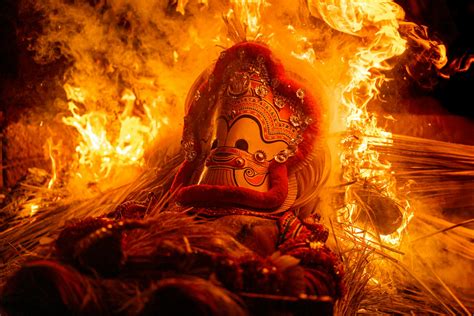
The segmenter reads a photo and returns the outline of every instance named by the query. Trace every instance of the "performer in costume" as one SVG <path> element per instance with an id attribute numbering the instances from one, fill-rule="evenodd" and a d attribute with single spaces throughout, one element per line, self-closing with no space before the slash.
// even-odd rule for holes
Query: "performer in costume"
<path id="1" fill-rule="evenodd" d="M 327 257 L 334 261 L 333 255 L 323 244 L 327 238 L 327 230 L 319 223 L 316 213 L 300 221 L 297 214 L 300 210 L 296 205 L 317 189 L 319 179 L 311 170 L 322 161 L 312 155 L 317 145 L 321 121 L 320 104 L 309 91 L 290 76 L 268 48 L 262 44 L 247 42 L 236 45 L 222 53 L 213 70 L 208 76 L 203 75 L 191 91 L 187 113 L 185 118 L 182 144 L 186 158 L 177 175 L 172 187 L 178 190 L 176 201 L 181 205 L 193 207 L 193 212 L 203 216 L 215 218 L 215 225 L 219 226 L 258 253 L 268 254 L 278 250 L 301 259 L 303 265 L 317 265 L 318 259 Z M 338 295 L 340 286 L 339 268 L 330 267 L 334 262 L 325 268 L 331 270 L 330 274 L 336 274 L 325 280 L 315 280 L 308 276 L 306 293 Z M 310 249 L 309 243 L 313 242 L 312 246 L 320 249 Z M 307 209 L 300 215 L 307 216 Z M 314 179 L 308 183 L 308 176 Z"/>
<path id="2" fill-rule="evenodd" d="M 313 295 L 326 300 L 324 312 L 330 313 L 332 301 L 342 295 L 342 267 L 336 256 L 325 244 L 328 234 L 314 209 L 315 192 L 324 179 L 316 171 L 322 161 L 314 153 L 319 140 L 321 119 L 320 105 L 309 89 L 297 81 L 297 76 L 286 72 L 267 46 L 252 42 L 243 42 L 223 51 L 213 68 L 203 73 L 191 89 L 187 102 L 182 143 L 185 159 L 180 167 L 170 188 L 175 194 L 175 200 L 166 211 L 152 218 L 145 216 L 147 206 L 129 201 L 106 216 L 81 220 L 67 225 L 57 239 L 52 260 L 30 262 L 12 276 L 3 290 L 2 307 L 14 316 L 16 309 L 23 309 L 19 301 L 32 293 L 45 280 L 56 307 L 30 297 L 30 303 L 48 312 L 57 307 L 68 313 L 141 314 L 168 311 L 189 311 L 205 314 L 243 314 L 261 311 L 262 302 L 279 300 L 289 306 L 296 300 L 304 300 Z M 286 312 L 300 314 L 301 309 L 289 307 Z M 24 284 L 27 280 L 36 282 L 25 290 Z M 190 303 L 173 307 L 174 301 Z M 138 291 L 144 299 L 132 299 Z M 64 287 L 64 282 L 76 285 Z"/>

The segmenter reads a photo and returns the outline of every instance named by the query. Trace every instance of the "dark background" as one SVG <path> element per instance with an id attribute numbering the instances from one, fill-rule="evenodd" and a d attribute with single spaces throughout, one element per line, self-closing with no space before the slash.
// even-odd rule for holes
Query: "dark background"
<path id="1" fill-rule="evenodd" d="M 449 62 L 455 58 L 463 58 L 465 61 L 469 55 L 474 58 L 474 0 L 398 0 L 397 2 L 405 9 L 407 20 L 420 24 L 428 26 L 430 31 L 430 35 L 441 40 L 447 47 Z M 474 120 L 474 102 L 473 98 L 474 88 L 474 64 L 468 71 L 456 73 L 449 80 L 445 79 L 439 79 L 436 85 L 430 88 L 423 88 L 418 86 L 416 82 L 412 82 L 409 92 L 415 96 L 430 96 L 436 98 L 446 110 L 453 114 L 460 115 Z"/>

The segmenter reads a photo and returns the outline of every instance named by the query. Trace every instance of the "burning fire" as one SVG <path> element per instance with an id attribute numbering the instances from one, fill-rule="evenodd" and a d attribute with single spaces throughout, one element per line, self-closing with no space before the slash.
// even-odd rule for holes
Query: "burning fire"
<path id="1" fill-rule="evenodd" d="M 137 99 L 134 93 L 128 89 L 124 91 L 120 100 L 119 108 L 123 108 L 120 114 L 107 112 L 103 110 L 91 111 L 81 114 L 78 105 L 87 102 L 87 94 L 83 89 L 66 84 L 64 87 L 69 100 L 68 104 L 71 115 L 62 119 L 65 124 L 74 127 L 80 135 L 79 143 L 76 148 L 80 170 L 77 175 L 82 178 L 90 175 L 92 181 L 99 181 L 109 177 L 112 171 L 118 168 L 130 166 L 142 166 L 144 162 L 143 156 L 147 147 L 158 135 L 161 127 L 168 124 L 169 120 L 158 111 L 161 99 L 157 98 L 150 104 L 142 103 L 143 111 L 141 115 L 135 114 L 135 108 L 137 104 Z M 89 174 L 85 174 L 86 169 Z"/>
<path id="2" fill-rule="evenodd" d="M 343 176 L 346 181 L 366 181 L 373 185 L 381 195 L 391 198 L 404 208 L 402 225 L 391 235 L 381 235 L 381 239 L 392 244 L 399 244 L 402 233 L 412 216 L 408 201 L 399 199 L 395 179 L 392 173 L 390 161 L 381 161 L 378 152 L 370 148 L 370 137 L 375 137 L 386 143 L 391 143 L 393 135 L 378 126 L 376 114 L 367 112 L 367 104 L 378 96 L 379 88 L 387 78 L 380 72 L 391 68 L 387 61 L 392 57 L 401 55 L 406 50 L 406 41 L 402 39 L 398 31 L 399 25 L 398 21 L 404 17 L 404 12 L 396 3 L 384 1 L 358 1 L 350 2 L 348 6 L 339 5 L 337 10 L 327 2 L 319 1 L 315 3 L 323 19 L 334 28 L 343 32 L 358 36 L 363 36 L 367 44 L 360 47 L 354 57 L 348 62 L 350 81 L 344 88 L 341 98 L 341 103 L 346 109 L 346 123 L 347 131 L 352 137 L 343 139 L 340 157 L 344 172 Z M 355 214 L 361 206 L 352 196 L 352 187 L 348 187 L 346 193 L 346 206 L 340 213 L 341 217 L 353 223 Z M 358 230 L 354 227 L 349 227 L 350 233 Z"/>
<path id="3" fill-rule="evenodd" d="M 343 170 L 343 177 L 348 182 L 365 182 L 376 188 L 379 194 L 392 200 L 403 209 L 403 221 L 394 234 L 380 236 L 386 243 L 399 244 L 401 235 L 413 214 L 406 199 L 400 197 L 390 162 L 382 160 L 378 152 L 371 148 L 371 139 L 378 139 L 386 144 L 392 141 L 391 134 L 378 126 L 376 115 L 367 110 L 368 103 L 378 96 L 379 88 L 386 79 L 382 72 L 391 68 L 387 61 L 391 58 L 403 54 L 406 48 L 406 40 L 399 34 L 400 22 L 405 17 L 401 7 L 391 1 L 372 0 L 346 1 L 320 1 L 308 0 L 308 7 L 312 15 L 324 21 L 333 29 L 362 39 L 353 57 L 347 63 L 348 70 L 347 80 L 341 93 L 340 103 L 344 110 L 346 137 L 342 140 L 340 158 Z M 77 176 L 98 182 L 107 178 L 117 168 L 132 166 L 142 166 L 144 162 L 143 155 L 148 145 L 158 137 L 161 126 L 169 123 L 168 117 L 162 115 L 157 109 L 165 101 L 158 98 L 148 104 L 140 101 L 132 90 L 125 89 L 117 103 L 118 112 L 103 111 L 94 103 L 97 96 L 90 97 L 86 88 L 67 84 L 64 86 L 68 99 L 68 107 L 71 115 L 62 119 L 64 123 L 75 128 L 79 136 L 76 152 L 78 156 Z M 262 18 L 264 10 L 271 5 L 264 0 L 232 0 L 226 17 L 238 22 L 244 29 L 236 32 L 247 38 L 258 38 L 262 33 Z M 310 39 L 295 26 L 288 24 L 286 28 L 297 44 L 291 55 L 315 65 L 316 55 Z M 348 186 L 346 193 L 346 207 L 339 211 L 339 220 L 348 224 L 348 229 L 351 234 L 362 230 L 355 223 L 355 215 L 361 211 L 360 201 L 354 199 L 353 186 Z M 176 10 L 184 15 L 188 1 L 178 1 Z M 180 55 L 175 49 L 171 57 L 176 64 Z M 199 2 L 207 7 L 207 1 Z M 52 177 L 49 187 L 55 182 Z M 136 111 L 140 105 L 142 110 Z"/>
<path id="4" fill-rule="evenodd" d="M 50 180 L 48 183 L 47 187 L 50 191 L 52 189 L 57 179 L 57 166 L 56 159 L 53 154 L 53 145 L 52 138 L 49 138 L 47 142 L 48 146 L 48 149 L 49 157 L 51 161 L 51 171 L 52 175 Z"/>
<path id="5" fill-rule="evenodd" d="M 231 9 L 228 10 L 227 17 L 235 15 L 240 22 L 246 27 L 246 34 L 252 36 L 256 38 L 259 33 L 261 25 L 261 16 L 263 9 L 270 5 L 264 0 L 231 0 Z"/>
<path id="6" fill-rule="evenodd" d="M 203 22 L 211 23 L 209 19 L 220 19 L 223 11 L 227 21 L 234 21 L 234 33 L 241 39 L 269 39 L 269 44 L 282 47 L 290 55 L 306 62 L 314 69 L 325 65 L 325 59 L 315 47 L 317 33 L 306 23 L 285 17 L 299 15 L 301 10 L 288 3 L 259 0 L 234 0 L 214 13 L 206 0 L 197 0 L 200 14 L 192 15 L 195 20 L 184 31 L 179 28 L 172 34 L 167 34 L 169 50 L 159 51 L 147 41 L 157 44 L 151 36 L 140 33 L 144 24 L 138 17 L 124 15 L 130 26 L 128 31 L 139 39 L 134 41 L 135 45 L 142 45 L 139 50 L 131 46 L 128 41 L 115 41 L 125 36 L 121 27 L 116 30 L 113 38 L 94 20 L 81 26 L 84 31 L 68 47 L 76 62 L 72 77 L 64 86 L 68 101 L 69 114 L 61 122 L 76 129 L 78 137 L 75 147 L 77 157 L 73 169 L 77 177 L 89 182 L 103 182 L 121 168 L 144 166 L 144 153 L 152 142 L 159 138 L 163 127 L 179 119 L 173 115 L 173 106 L 167 96 L 161 96 L 162 92 L 171 91 L 177 96 L 173 104 L 182 104 L 185 94 L 196 74 L 189 71 L 203 68 L 202 62 L 209 62 L 217 56 L 203 56 L 202 50 L 215 45 L 228 46 L 235 38 L 228 33 L 224 36 L 225 28 L 207 28 Z M 340 91 L 338 103 L 342 108 L 344 124 L 339 156 L 344 180 L 355 185 L 348 186 L 345 195 L 346 207 L 338 212 L 339 221 L 346 224 L 349 233 L 367 231 L 356 223 L 356 215 L 364 211 L 356 189 L 365 186 L 371 187 L 381 196 L 398 205 L 403 218 L 395 232 L 379 236 L 383 241 L 395 245 L 400 243 L 402 234 L 413 215 L 408 199 L 399 192 L 392 167 L 372 146 L 375 141 L 390 146 L 393 135 L 379 126 L 376 115 L 368 110 L 369 103 L 378 98 L 380 86 L 387 80 L 383 72 L 392 69 L 389 60 L 405 53 L 408 39 L 402 37 L 401 30 L 422 48 L 436 48 L 437 54 L 433 64 L 440 69 L 446 62 L 444 46 L 428 41 L 416 25 L 405 22 L 403 9 L 393 1 L 369 0 L 344 1 L 340 0 L 307 0 L 307 8 L 312 15 L 334 30 L 352 37 L 351 42 L 341 55 L 339 63 L 342 75 L 331 78 Z M 99 39 L 113 43 L 120 53 L 97 51 L 97 43 L 90 45 L 83 41 L 83 35 L 100 34 Z M 126 84 L 118 84 L 107 91 L 105 101 L 101 101 L 100 88 L 117 82 L 108 80 L 116 72 L 123 76 Z M 86 81 L 92 69 L 103 66 L 105 76 L 97 78 L 97 86 Z M 175 3 L 177 12 L 186 15 L 192 1 L 180 0 Z M 49 188 L 57 181 L 57 160 L 50 154 L 53 172 Z M 72 6 L 67 9 L 83 16 L 86 8 Z M 58 27 L 51 31 L 52 43 L 57 43 Z M 91 51 L 96 52 L 88 58 L 79 58 Z M 373 226 L 372 233 L 378 235 L 377 228 Z M 271 23 L 262 22 L 267 15 Z M 172 81 L 180 73 L 182 78 Z M 143 19 L 152 18 L 144 14 Z M 143 84 L 146 80 L 154 84 Z M 144 13 L 136 10 L 138 16 Z M 161 93 L 155 93 L 158 86 Z M 178 68 L 186 62 L 186 67 Z M 123 59 L 125 53 L 129 58 Z"/>
<path id="7" fill-rule="evenodd" d="M 343 179 L 349 183 L 355 182 L 374 188 L 377 193 L 391 200 L 401 208 L 402 221 L 396 231 L 390 234 L 380 235 L 380 240 L 391 245 L 400 245 L 402 235 L 413 215 L 413 211 L 408 200 L 399 193 L 390 161 L 382 160 L 379 153 L 370 145 L 375 141 L 389 145 L 392 144 L 392 134 L 379 126 L 377 120 L 377 115 L 368 111 L 367 107 L 370 102 L 378 97 L 380 87 L 387 79 L 382 72 L 392 68 L 388 61 L 394 57 L 399 56 L 405 52 L 407 41 L 402 38 L 399 30 L 404 18 L 404 10 L 393 1 L 368 0 L 350 1 L 316 1 L 308 0 L 312 13 L 323 19 L 328 25 L 337 30 L 363 39 L 354 56 L 348 61 L 349 73 L 349 79 L 342 92 L 340 102 L 344 108 L 346 134 L 350 135 L 342 139 L 341 146 L 340 160 L 343 170 Z M 350 224 L 346 227 L 351 234 L 361 233 L 368 239 L 379 239 L 377 228 L 371 227 L 376 237 L 366 236 L 366 229 L 358 226 L 355 222 L 356 214 L 369 211 L 361 209 L 361 200 L 356 198 L 355 186 L 351 185 L 346 188 L 346 206 L 339 211 L 339 221 Z M 434 64 L 441 68 L 446 57 L 442 45 L 433 45 L 433 43 L 418 37 L 418 41 L 425 45 L 440 46 L 439 59 Z M 370 221 L 373 227 L 373 221 L 368 214 Z"/>
<path id="8" fill-rule="evenodd" d="M 59 102 L 63 123 L 71 128 L 77 137 L 73 141 L 74 159 L 65 162 L 60 148 L 54 145 L 52 138 L 46 143 L 52 170 L 33 199 L 30 195 L 21 208 L 25 217 L 45 213 L 48 199 L 53 201 L 65 179 L 62 167 L 67 166 L 67 175 L 83 185 L 109 183 L 115 187 L 114 174 L 129 174 L 130 169 L 139 169 L 146 164 L 145 154 L 153 142 L 168 138 L 167 127 L 180 131 L 184 100 L 191 84 L 203 69 L 215 61 L 220 51 L 238 40 L 265 40 L 270 47 L 292 62 L 305 64 L 296 71 L 305 79 L 319 77 L 337 95 L 329 101 L 333 107 L 326 109 L 336 116 L 327 130 L 338 132 L 338 167 L 345 185 L 343 208 L 337 210 L 337 219 L 344 232 L 336 229 L 334 235 L 348 248 L 355 245 L 353 252 L 375 254 L 373 262 L 360 255 L 363 273 L 374 286 L 390 284 L 392 275 L 384 277 L 386 265 L 379 254 L 388 248 L 398 255 L 414 210 L 405 192 L 396 181 L 396 172 L 391 163 L 376 147 L 393 145 L 395 137 L 378 123 L 377 114 L 371 111 L 372 102 L 376 101 L 394 60 L 406 52 L 408 46 L 431 52 L 415 56 L 429 62 L 438 70 L 447 65 L 446 48 L 438 42 L 428 40 L 426 28 L 404 21 L 404 10 L 392 0 L 308 0 L 301 2 L 278 0 L 236 0 L 211 2 L 200 0 L 157 1 L 85 1 L 44 0 L 35 3 L 49 19 L 43 26 L 45 34 L 34 43 L 39 59 L 48 61 L 63 58 L 71 65 L 64 77 L 67 82 L 63 86 L 68 100 L 64 103 Z M 373 216 L 374 207 L 360 195 L 360 190 L 379 197 L 383 208 L 388 204 L 400 214 L 400 219 L 390 232 L 380 230 Z M 452 65 L 462 71 L 468 68 L 474 60 L 470 57 Z M 376 266 L 377 272 L 371 273 L 366 267 Z M 340 254 L 345 258 L 354 258 L 346 255 L 351 250 Z M 365 213 L 366 221 L 362 222 L 359 217 Z M 223 15 L 228 25 L 221 23 Z M 308 15 L 318 19 L 317 24 Z M 179 13 L 169 12 L 172 7 Z"/>

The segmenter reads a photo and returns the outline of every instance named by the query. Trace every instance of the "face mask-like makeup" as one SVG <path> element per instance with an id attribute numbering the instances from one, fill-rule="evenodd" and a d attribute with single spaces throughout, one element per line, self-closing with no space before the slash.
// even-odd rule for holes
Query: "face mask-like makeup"
<path id="1" fill-rule="evenodd" d="M 290 178 L 289 169 L 304 159 L 312 144 L 312 135 L 318 132 L 314 127 L 314 101 L 300 85 L 288 79 L 281 65 L 275 60 L 266 46 L 255 43 L 243 43 L 235 46 L 223 52 L 212 71 L 196 86 L 186 118 L 182 144 L 187 162 L 185 164 L 194 174 L 184 180 L 184 166 L 175 183 L 181 182 L 183 188 L 178 194 L 178 200 L 185 204 L 195 199 L 200 204 L 207 198 L 226 205 L 242 205 L 254 208 L 278 209 L 287 199 L 291 192 L 293 197 L 297 194 L 289 189 Z M 213 205 L 210 201 L 205 205 Z"/>
<path id="2" fill-rule="evenodd" d="M 249 58 L 245 56 L 245 51 L 241 51 L 240 56 L 226 67 L 222 85 L 218 93 L 216 122 L 210 154 L 206 160 L 206 166 L 199 183 L 203 184 L 242 187 L 262 192 L 269 191 L 268 173 L 271 161 L 284 164 L 297 148 L 298 141 L 302 139 L 301 133 L 310 121 L 299 109 L 299 105 L 280 95 L 275 95 L 265 64 L 263 56 L 255 58 Z M 300 89 L 299 94 L 303 98 L 304 91 Z"/>

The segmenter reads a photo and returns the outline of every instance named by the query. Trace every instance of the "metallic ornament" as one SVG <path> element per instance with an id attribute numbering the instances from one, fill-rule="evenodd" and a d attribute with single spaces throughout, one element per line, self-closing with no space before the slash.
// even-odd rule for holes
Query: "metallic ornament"
<path id="1" fill-rule="evenodd" d="M 279 96 L 275 96 L 274 99 L 274 103 L 277 108 L 282 109 L 285 105 L 286 103 L 283 97 Z"/>
<path id="2" fill-rule="evenodd" d="M 228 88 L 228 92 L 230 95 L 235 97 L 240 96 L 244 94 L 248 91 L 250 84 L 250 78 L 248 74 L 244 72 L 235 72 L 232 76 L 229 81 Z"/>
<path id="3" fill-rule="evenodd" d="M 260 98 L 264 98 L 269 92 L 268 88 L 263 85 L 261 85 L 255 88 L 255 92 Z"/>
<path id="4" fill-rule="evenodd" d="M 303 100 L 305 95 L 305 94 L 304 90 L 300 88 L 300 89 L 297 90 L 296 95 L 299 99 Z"/>
<path id="5" fill-rule="evenodd" d="M 182 146 L 184 150 L 188 151 L 194 149 L 194 140 L 190 139 L 191 140 L 183 140 L 181 143 Z"/>
<path id="6" fill-rule="evenodd" d="M 299 127 L 301 123 L 300 117 L 294 114 L 290 116 L 290 123 L 295 127 Z"/>
<path id="7" fill-rule="evenodd" d="M 195 143 L 193 139 L 185 140 L 183 138 L 183 141 L 181 143 L 183 149 L 185 153 L 185 159 L 188 161 L 192 161 L 196 158 L 197 154 L 197 153 L 195 150 Z"/>
<path id="8" fill-rule="evenodd" d="M 298 135 L 295 141 L 296 144 L 298 145 L 303 142 L 304 139 L 302 135 Z"/>
<path id="9" fill-rule="evenodd" d="M 197 101 L 200 99 L 201 95 L 200 91 L 199 90 L 197 91 L 196 92 L 194 96 L 194 100 Z"/>
<path id="10" fill-rule="evenodd" d="M 286 149 L 281 151 L 274 157 L 276 162 L 279 163 L 285 163 L 288 159 L 289 155 L 287 150 Z"/>
<path id="11" fill-rule="evenodd" d="M 259 151 L 255 152 L 254 157 L 257 162 L 264 162 L 266 159 L 267 158 L 265 152 L 261 151 L 263 150 L 257 150 Z"/>
<path id="12" fill-rule="evenodd" d="M 195 151 L 189 151 L 191 152 L 186 152 L 185 155 L 185 159 L 190 162 L 194 160 L 196 158 L 197 154 L 197 152 Z"/>
<path id="13" fill-rule="evenodd" d="M 239 167 L 243 167 L 245 163 L 244 159 L 239 157 L 239 159 L 238 157 L 235 161 L 237 166 Z"/>

